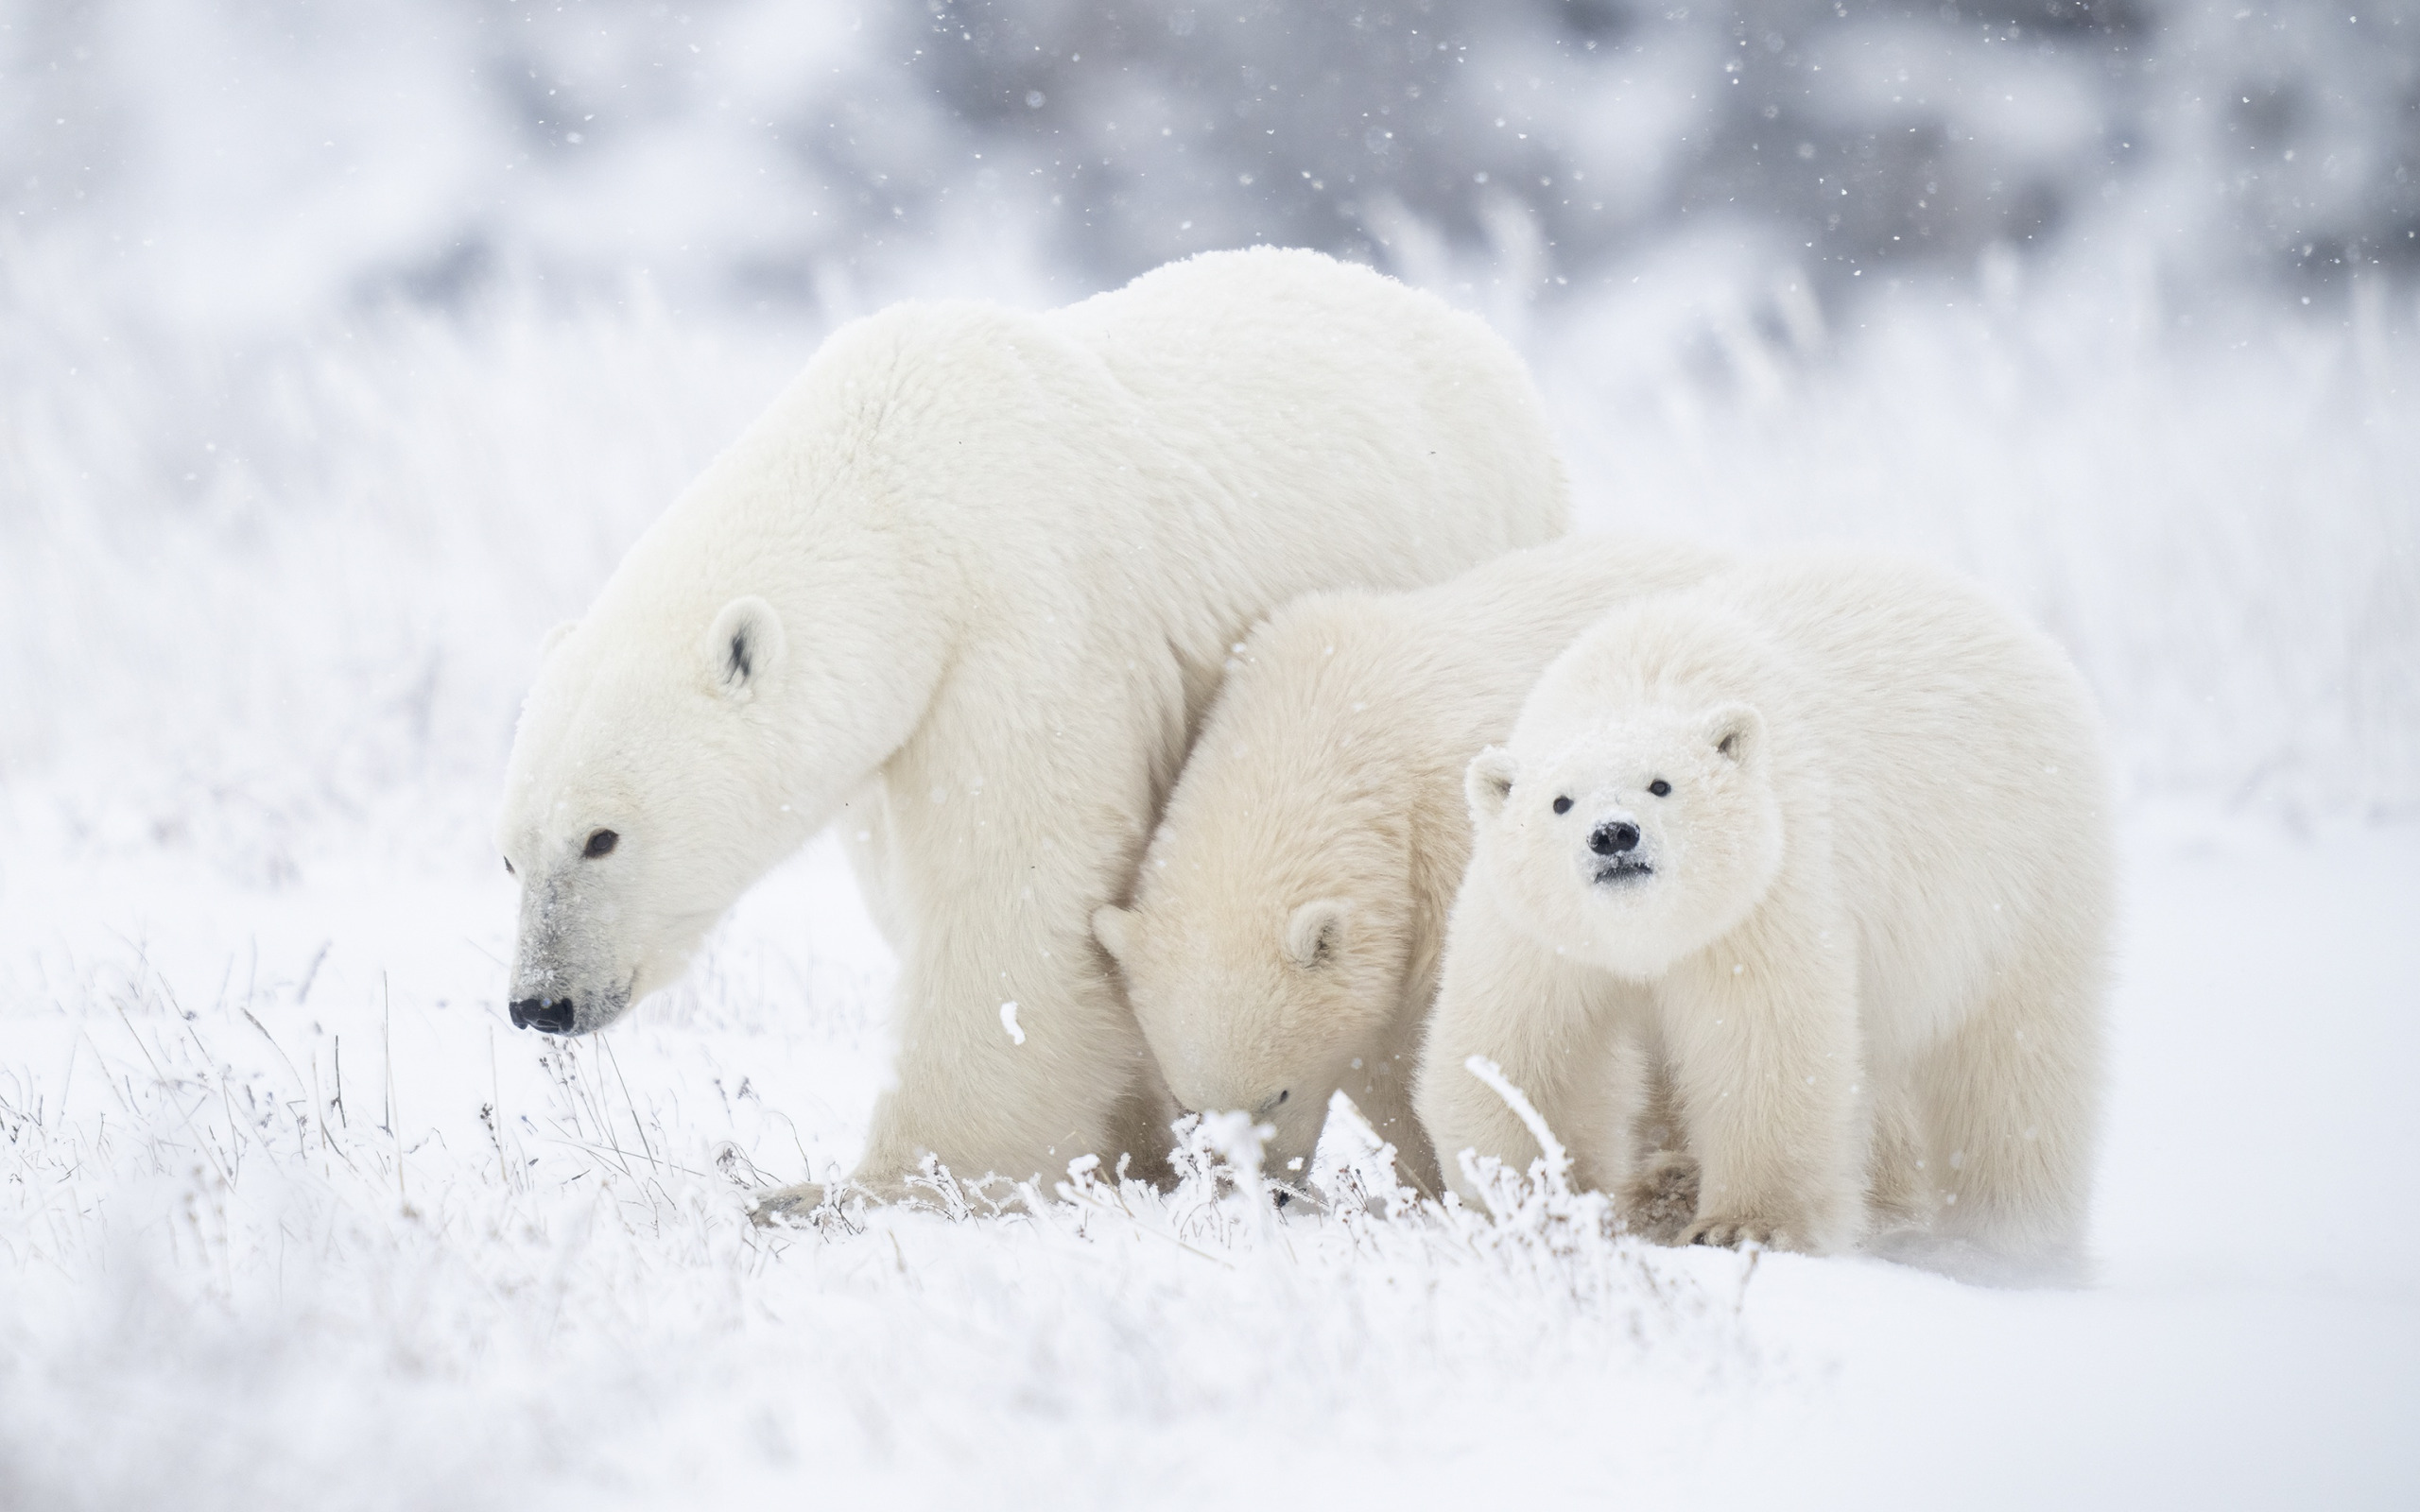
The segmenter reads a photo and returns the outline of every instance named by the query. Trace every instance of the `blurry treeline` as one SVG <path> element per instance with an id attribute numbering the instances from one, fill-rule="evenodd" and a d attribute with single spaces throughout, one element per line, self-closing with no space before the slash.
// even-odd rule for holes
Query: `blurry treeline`
<path id="1" fill-rule="evenodd" d="M 842 303 L 939 247 L 977 245 L 1098 287 L 1189 250 L 1257 241 L 1307 244 L 1386 264 L 1409 245 L 1521 269 L 1539 294 L 1604 278 L 1656 243 L 1712 237 L 1789 261 L 1828 296 L 1926 269 L 1965 275 L 1987 248 L 2036 252 L 2086 242 L 2153 263 L 2172 288 L 2309 292 L 2359 272 L 2420 269 L 2420 7 L 2410 0 L 917 0 L 884 6 L 823 0 L 0 0 L 0 249 L 65 232 L 143 289 L 223 319 L 291 306 L 299 296 L 454 301 L 510 271 L 575 282 L 643 267 L 685 297 L 749 304 Z"/>

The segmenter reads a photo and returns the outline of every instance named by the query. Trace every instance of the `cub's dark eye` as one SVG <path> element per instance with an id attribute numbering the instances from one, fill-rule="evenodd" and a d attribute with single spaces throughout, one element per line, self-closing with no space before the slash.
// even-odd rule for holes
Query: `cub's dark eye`
<path id="1" fill-rule="evenodd" d="M 1572 800 L 1566 796 L 1559 796 L 1553 800 L 1552 809 L 1556 815 L 1562 815 L 1567 813 L 1572 806 Z"/>
<path id="2" fill-rule="evenodd" d="M 1659 798 L 1667 796 L 1670 793 L 1671 787 L 1668 782 L 1658 778 L 1650 784 L 1648 790 L 1651 795 Z"/>
<path id="3" fill-rule="evenodd" d="M 503 860 L 504 868 L 508 875 L 516 875 L 512 865 L 508 857 Z"/>
<path id="4" fill-rule="evenodd" d="M 618 833 L 610 830 L 599 830 L 591 834 L 584 849 L 584 855 L 589 858 L 602 857 L 613 851 L 618 842 Z"/>

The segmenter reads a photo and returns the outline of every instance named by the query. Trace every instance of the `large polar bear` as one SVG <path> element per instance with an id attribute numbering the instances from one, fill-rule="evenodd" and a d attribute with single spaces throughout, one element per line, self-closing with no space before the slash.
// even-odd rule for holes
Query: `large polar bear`
<path id="1" fill-rule="evenodd" d="M 1454 1154 L 1469 1148 L 1521 1169 L 1538 1153 L 1528 1129 L 1466 1066 L 1473 1055 L 1492 1058 L 1554 1126 L 1618 1138 L 1643 1057 L 1623 1051 L 1625 1030 L 1668 1060 L 1703 1186 L 1692 1239 L 1825 1250 L 1858 1241 L 1872 1225 L 2026 1267 L 2066 1268 L 2081 1258 L 2100 1090 L 2102 991 L 2112 892 L 2107 790 L 2095 717 L 2083 682 L 2056 647 L 1962 583 L 1918 565 L 1803 556 L 1738 569 L 1686 593 L 1616 610 L 1551 664 L 1527 700 L 1509 743 L 1474 760 L 1467 783 L 1478 832 L 1473 864 L 1454 910 L 1440 995 L 1419 1074 L 1415 1103 L 1458 1187 L 1468 1188 Z M 1627 1152 L 1600 1151 L 1599 1169 L 1620 1173 Z"/>
<path id="2" fill-rule="evenodd" d="M 1245 1109 L 1275 1129 L 1267 1150 L 1273 1168 L 1295 1170 L 1313 1154 L 1334 1091 L 1343 1089 L 1417 1183 L 1438 1192 L 1436 1156 L 1411 1114 L 1411 1083 L 1451 906 L 1471 850 L 1462 774 L 1478 749 L 1504 737 L 1544 665 L 1618 601 L 1696 583 L 1723 560 L 1704 548 L 1591 538 L 1511 554 L 1442 585 L 1393 595 L 1346 592 L 1298 599 L 1251 634 L 1202 727 L 1142 865 L 1131 910 L 1107 903 L 1094 916 L 1097 936 L 1119 964 L 1137 1020 L 1173 1094 L 1191 1109 Z"/>
<path id="3" fill-rule="evenodd" d="M 891 1197 L 929 1153 L 964 1177 L 1031 1177 L 1083 1153 L 1165 1157 L 1167 1097 L 1088 924 L 1093 910 L 1121 894 L 1233 645 L 1248 625 L 1294 595 L 1334 586 L 1416 587 L 1563 530 L 1566 490 L 1542 409 L 1515 354 L 1475 319 L 1373 272 L 1307 252 L 1261 249 L 1172 264 L 1116 292 L 1039 316 L 969 302 L 900 306 L 841 329 L 779 399 L 633 547 L 584 618 L 551 644 L 515 736 L 499 842 L 524 886 L 511 1005 L 515 1022 L 562 1033 L 596 1030 L 674 978 L 706 930 L 751 884 L 838 815 L 876 920 L 899 954 L 896 1080 L 880 1097 L 856 1180 Z M 771 1209 L 815 1201 L 811 1186 L 777 1195 Z"/>

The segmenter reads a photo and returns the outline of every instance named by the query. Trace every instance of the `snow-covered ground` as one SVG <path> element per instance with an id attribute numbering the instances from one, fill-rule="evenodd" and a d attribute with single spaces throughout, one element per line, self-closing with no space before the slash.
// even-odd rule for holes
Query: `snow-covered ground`
<path id="1" fill-rule="evenodd" d="M 2420 1061 L 2420 829 L 2327 827 L 2308 836 L 2204 808 L 2162 806 L 2127 823 L 2127 916 L 2094 1288 L 2070 1292 L 1989 1291 L 1873 1260 L 1652 1250 L 1531 1227 L 1257 1214 L 1200 1189 L 988 1220 L 880 1212 L 858 1233 L 763 1233 L 741 1216 L 746 1186 L 849 1160 L 884 1060 L 879 996 L 890 971 L 834 850 L 821 845 L 749 898 L 687 990 L 599 1040 L 552 1047 L 504 1023 L 494 991 L 511 918 L 507 880 L 480 861 L 398 877 L 377 856 L 325 864 L 308 886 L 264 892 L 161 853 L 15 869 L 0 923 L 0 1506 L 711 1506 L 752 1494 L 907 1504 L 1152 1505 L 1257 1492 L 1445 1504 L 1737 1504 L 1764 1494 L 1809 1505 L 2409 1505 L 2420 1487 L 2420 1300 L 2411 1067 Z"/>
<path id="2" fill-rule="evenodd" d="M 848 1166 L 888 1061 L 883 998 L 892 971 L 835 855 L 820 846 L 751 894 L 683 985 L 603 1037 L 561 1047 L 509 1028 L 499 1003 L 513 897 L 487 837 L 513 709 L 544 627 L 579 610 L 630 539 L 812 349 L 813 329 L 672 314 L 635 285 L 619 303 L 502 298 L 454 316 L 357 310 L 292 338 L 199 346 L 82 303 L 72 265 L 0 263 L 0 1507 L 704 1505 L 737 1496 L 1124 1507 L 1247 1494 L 1728 1505 L 1763 1492 L 1815 1505 L 2409 1505 L 2420 1500 L 2420 508 L 2419 344 L 2408 293 L 2177 336 L 2124 277 L 1918 289 L 1825 314 L 1783 282 L 1673 257 L 1611 293 L 1541 313 L 1443 261 L 1424 272 L 1526 344 L 1559 415 L 1590 527 L 1871 543 L 1939 558 L 1982 576 L 2071 647 L 2111 715 L 2128 871 L 2095 1285 L 2074 1292 L 1993 1291 L 1876 1261 L 1641 1250 L 1555 1220 L 1268 1216 L 1201 1183 L 1167 1198 L 1096 1188 L 1026 1216 L 870 1215 L 860 1232 L 765 1233 L 742 1217 L 749 1189 Z"/>

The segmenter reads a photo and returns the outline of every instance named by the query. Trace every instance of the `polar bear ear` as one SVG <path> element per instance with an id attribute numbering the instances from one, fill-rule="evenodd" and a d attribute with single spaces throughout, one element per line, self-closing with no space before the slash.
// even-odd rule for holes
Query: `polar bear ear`
<path id="1" fill-rule="evenodd" d="M 769 603 L 760 597 L 749 595 L 734 599 L 718 612 L 708 633 L 705 645 L 711 680 L 726 695 L 737 701 L 746 701 L 779 662 L 786 646 L 781 620 Z"/>
<path id="2" fill-rule="evenodd" d="M 560 644 L 577 628 L 579 622 L 575 620 L 566 620 L 556 625 L 545 635 L 541 645 L 541 662 L 550 657 Z"/>
<path id="3" fill-rule="evenodd" d="M 1764 739 L 1764 725 L 1760 713 L 1752 706 L 1742 703 L 1733 703 L 1720 706 L 1705 717 L 1706 738 L 1718 753 L 1743 767 L 1751 766 L 1760 759 Z"/>
<path id="4" fill-rule="evenodd" d="M 1285 954 L 1296 966 L 1308 970 L 1333 960 L 1343 945 L 1350 909 L 1346 901 L 1332 898 L 1317 900 L 1302 904 L 1289 916 L 1285 936 Z"/>
<path id="5" fill-rule="evenodd" d="M 1492 820 L 1501 814 L 1517 775 L 1518 764 L 1509 751 L 1499 747 L 1490 746 L 1481 750 L 1473 760 L 1466 771 L 1465 786 L 1466 796 L 1475 821 Z"/>
<path id="6" fill-rule="evenodd" d="M 1139 917 L 1131 910 L 1105 903 L 1091 915 L 1091 927 L 1096 939 L 1106 953 L 1123 969 L 1130 957 L 1139 927 Z"/>

